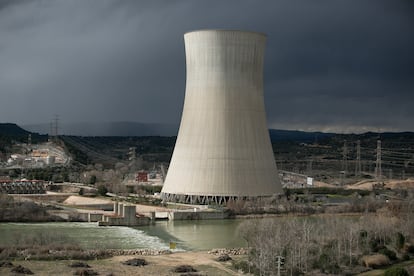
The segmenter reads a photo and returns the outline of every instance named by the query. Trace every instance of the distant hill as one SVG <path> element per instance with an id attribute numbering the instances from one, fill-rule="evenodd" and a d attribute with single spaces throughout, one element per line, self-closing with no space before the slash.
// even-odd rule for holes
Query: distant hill
<path id="1" fill-rule="evenodd" d="M 0 153 L 5 151 L 7 147 L 11 146 L 12 145 L 12 141 L 27 142 L 28 140 L 28 135 L 31 134 L 31 138 L 33 143 L 42 142 L 47 141 L 47 136 L 45 135 L 40 135 L 37 133 L 32 133 L 22 128 L 16 124 L 12 123 L 0 123 Z"/>
<path id="2" fill-rule="evenodd" d="M 75 136 L 176 136 L 178 133 L 179 126 L 174 124 L 142 123 L 136 122 L 107 122 L 99 123 L 81 122 L 79 123 L 62 123 L 59 128 L 59 134 Z M 332 133 L 312 132 L 308 132 L 292 130 L 286 130 L 270 129 L 269 132 L 272 141 L 285 141 L 314 142 L 320 139 L 331 137 L 336 135 Z M 22 127 L 30 131 L 46 134 L 50 131 L 50 124 L 36 124 L 34 125 L 25 125 Z"/>
<path id="3" fill-rule="evenodd" d="M 27 137 L 30 132 L 20 127 L 16 124 L 12 123 L 0 123 L 0 135 L 11 137 L 19 137 L 23 136 Z"/>
<path id="4" fill-rule="evenodd" d="M 77 123 L 62 123 L 59 127 L 59 134 L 75 136 L 176 136 L 178 132 L 178 125 L 170 124 L 147 123 L 131 122 L 104 122 L 100 123 L 82 122 Z M 50 124 L 35 124 L 33 125 L 24 125 L 23 127 L 28 130 L 41 133 L 50 133 Z"/>
<path id="5" fill-rule="evenodd" d="M 336 134 L 332 133 L 312 132 L 308 132 L 292 130 L 287 130 L 269 129 L 270 137 L 272 142 L 283 141 L 288 141 L 305 142 L 309 143 L 310 142 L 316 142 L 320 139 L 333 137 Z"/>

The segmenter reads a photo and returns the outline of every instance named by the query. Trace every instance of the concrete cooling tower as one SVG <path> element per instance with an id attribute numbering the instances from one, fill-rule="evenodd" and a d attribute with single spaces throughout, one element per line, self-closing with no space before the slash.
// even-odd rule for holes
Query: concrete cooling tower
<path id="1" fill-rule="evenodd" d="M 181 123 L 173 155 L 161 194 L 162 198 L 166 201 L 208 204 L 214 202 L 218 204 L 226 203 L 230 199 L 258 197 L 282 193 L 266 122 L 263 93 L 263 61 L 266 36 L 259 33 L 239 31 L 215 30 L 201 30 L 184 34 L 186 56 L 187 78 L 184 104 Z"/>

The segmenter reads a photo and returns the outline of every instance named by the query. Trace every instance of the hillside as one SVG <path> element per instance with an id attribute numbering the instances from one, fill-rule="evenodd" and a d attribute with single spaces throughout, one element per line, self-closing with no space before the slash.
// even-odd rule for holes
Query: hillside
<path id="1" fill-rule="evenodd" d="M 29 134 L 31 134 L 31 138 L 33 143 L 43 142 L 47 141 L 47 135 L 40 135 L 36 133 L 32 133 L 20 127 L 16 124 L 12 123 L 0 123 L 0 161 L 7 160 L 8 156 L 11 152 L 11 148 L 13 144 L 13 141 L 22 142 L 27 142 Z"/>
<path id="2" fill-rule="evenodd" d="M 64 123 L 60 124 L 60 134 L 71 136 L 117 136 L 121 137 L 130 136 L 177 136 L 179 126 L 175 124 L 145 123 L 135 122 L 99 122 L 95 123 L 87 122 L 79 122 L 77 123 Z M 304 142 L 313 142 L 316 140 L 335 135 L 331 133 L 313 132 L 308 132 L 292 130 L 286 130 L 270 129 L 269 131 L 272 141 L 281 141 L 290 140 Z M 50 124 L 36 124 L 34 125 L 25 125 L 22 127 L 32 132 L 48 133 L 50 128 Z"/>
<path id="3" fill-rule="evenodd" d="M 409 177 L 414 177 L 414 132 L 391 133 L 335 134 L 331 133 L 309 132 L 269 129 L 277 165 L 279 169 L 308 175 L 313 177 L 317 180 L 329 183 L 344 184 L 351 182 L 356 182 L 363 179 L 373 179 L 375 175 L 377 149 L 377 141 L 379 137 L 382 143 L 381 148 L 382 174 L 385 179 L 405 179 Z M 128 161 L 133 152 L 139 160 L 150 167 L 163 162 L 167 167 L 171 158 L 176 140 L 176 136 L 95 136 L 91 137 L 85 136 L 71 136 L 63 135 L 59 137 L 65 144 L 67 149 L 79 164 L 89 164 L 100 163 L 107 167 L 112 167 L 118 162 Z M 0 136 L 2 140 L 0 151 L 5 158 L 6 148 L 11 145 L 11 140 L 26 141 L 29 132 L 14 124 L 0 124 Z M 361 173 L 355 177 L 357 165 L 357 140 L 360 140 L 360 161 Z M 132 127 L 129 123 L 112 128 L 113 133 L 126 127 Z M 46 141 L 47 137 L 31 133 L 33 142 L 38 136 Z M 154 124 L 149 129 L 155 128 Z"/>
<path id="4" fill-rule="evenodd" d="M 17 125 L 18 124 L 10 123 L 0 123 L 0 136 L 15 137 L 21 137 L 25 136 L 27 139 L 27 135 L 31 133 L 30 132 L 25 130 Z"/>
<path id="5" fill-rule="evenodd" d="M 293 130 L 285 130 L 273 129 L 269 129 L 269 131 L 270 137 L 272 142 L 281 141 L 287 141 L 308 142 L 314 142 L 319 140 L 320 139 L 328 138 L 333 136 L 336 134 L 332 133 L 312 132 L 308 132 Z"/>
<path id="6" fill-rule="evenodd" d="M 277 131 L 272 133 L 272 143 L 278 169 L 309 175 L 320 181 L 339 184 L 342 180 L 344 185 L 349 182 L 356 182 L 360 179 L 373 179 L 375 175 L 376 157 L 376 150 L 378 137 L 378 133 L 352 134 L 321 134 L 316 141 L 313 134 L 307 133 L 284 131 L 285 136 L 276 136 Z M 108 166 L 122 160 L 128 160 L 131 152 L 131 148 L 135 148 L 135 153 L 147 166 L 152 166 L 156 163 L 168 164 L 171 158 L 175 143 L 176 137 L 162 137 L 158 136 L 138 137 L 94 137 L 62 136 L 61 138 L 68 147 L 77 149 L 86 155 L 78 161 L 87 160 L 92 163 L 97 162 Z M 398 179 L 410 177 L 414 177 L 414 133 L 382 133 L 381 137 L 382 145 L 382 171 L 384 178 L 393 178 Z M 355 177 L 355 169 L 357 165 L 357 140 L 360 140 L 361 175 Z M 346 153 L 344 158 L 344 143 L 346 143 Z M 345 175 L 341 175 L 340 171 L 345 171 Z"/>
<path id="7" fill-rule="evenodd" d="M 59 126 L 59 131 L 61 135 L 78 136 L 149 136 L 176 136 L 178 132 L 178 125 L 172 124 L 149 123 L 131 122 L 78 122 L 76 123 L 61 123 Z M 50 131 L 50 124 L 36 124 L 34 125 L 28 125 L 22 126 L 26 129 L 34 132 L 47 133 Z"/>

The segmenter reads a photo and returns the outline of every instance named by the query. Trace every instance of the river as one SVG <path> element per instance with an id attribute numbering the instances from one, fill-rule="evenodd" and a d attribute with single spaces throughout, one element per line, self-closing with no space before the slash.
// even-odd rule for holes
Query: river
<path id="1" fill-rule="evenodd" d="M 95 223 L 64 222 L 54 223 L 0 223 L 0 246 L 18 242 L 22 244 L 28 239 L 33 239 L 33 237 L 37 237 L 45 239 L 49 236 L 67 240 L 80 245 L 86 249 L 97 249 L 101 248 L 124 249 L 149 248 L 154 249 L 168 249 L 171 241 L 177 243 L 177 250 L 206 250 L 214 248 L 235 247 L 242 247 L 246 245 L 241 238 L 237 236 L 237 227 L 243 220 L 203 220 L 201 221 L 159 221 L 152 225 L 140 227 L 100 227 Z"/>

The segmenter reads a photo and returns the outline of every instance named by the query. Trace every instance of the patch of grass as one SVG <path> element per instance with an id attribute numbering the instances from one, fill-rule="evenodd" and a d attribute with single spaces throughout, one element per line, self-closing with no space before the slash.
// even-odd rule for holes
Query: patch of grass
<path id="1" fill-rule="evenodd" d="M 139 266 L 139 267 L 143 266 L 148 265 L 148 263 L 145 259 L 139 258 L 133 258 L 135 259 L 130 259 L 124 262 L 121 263 L 125 265 L 135 266 Z"/>
<path id="2" fill-rule="evenodd" d="M 179 265 L 181 266 L 176 266 L 173 270 L 173 272 L 178 273 L 196 272 L 197 272 L 197 270 L 191 266 L 189 265 Z"/>

